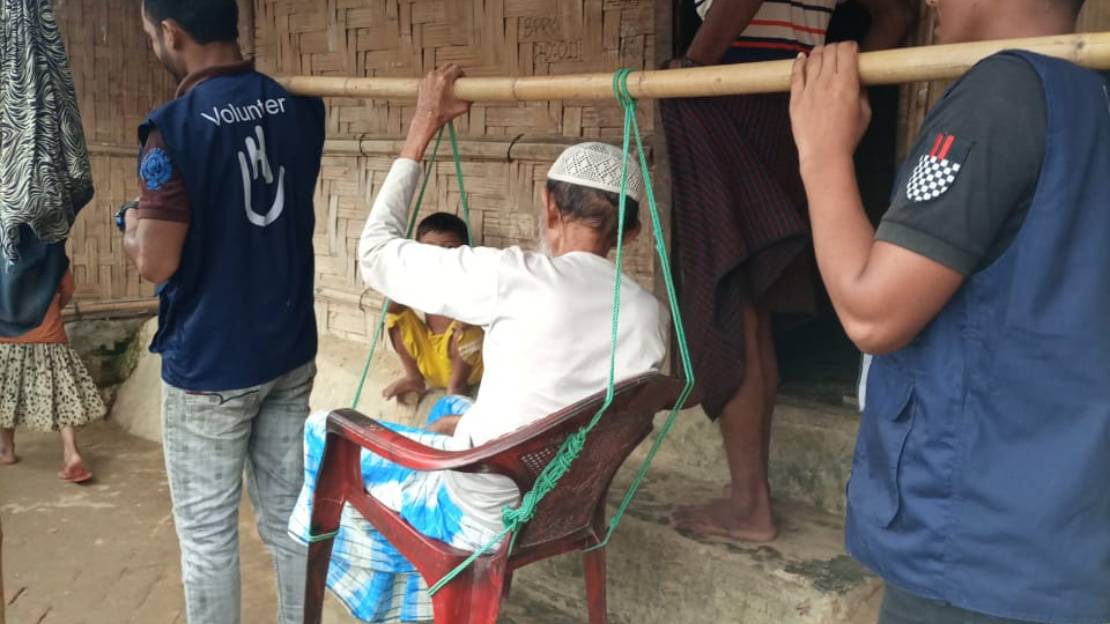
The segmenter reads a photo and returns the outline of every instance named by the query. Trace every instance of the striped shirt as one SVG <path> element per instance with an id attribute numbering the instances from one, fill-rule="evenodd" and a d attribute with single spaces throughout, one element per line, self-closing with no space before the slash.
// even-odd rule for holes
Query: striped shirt
<path id="1" fill-rule="evenodd" d="M 790 58 L 801 52 L 808 52 L 814 47 L 825 43 L 826 34 L 833 12 L 840 0 L 765 0 L 748 26 L 741 34 L 725 57 L 724 62 L 738 62 Z M 700 16 L 705 19 L 713 0 L 695 0 L 695 6 Z"/>

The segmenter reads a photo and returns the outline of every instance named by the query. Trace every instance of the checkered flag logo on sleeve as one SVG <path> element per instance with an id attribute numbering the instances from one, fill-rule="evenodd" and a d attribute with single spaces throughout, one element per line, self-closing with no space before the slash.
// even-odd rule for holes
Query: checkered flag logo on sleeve
<path id="1" fill-rule="evenodd" d="M 937 199 L 953 186 L 965 162 L 972 143 L 958 139 L 953 135 L 941 133 L 934 140 L 932 149 L 926 154 L 922 154 L 906 185 L 906 195 L 910 201 L 919 203 Z"/>

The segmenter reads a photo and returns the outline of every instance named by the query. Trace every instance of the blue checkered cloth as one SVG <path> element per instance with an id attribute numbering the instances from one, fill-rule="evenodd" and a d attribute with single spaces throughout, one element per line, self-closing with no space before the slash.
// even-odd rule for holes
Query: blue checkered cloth
<path id="1" fill-rule="evenodd" d="M 327 586 L 355 617 L 365 622 L 382 623 L 430 621 L 434 616 L 425 581 L 418 572 L 374 527 L 348 505 L 343 510 L 339 531 L 334 540 L 332 558 L 327 577 Z M 403 467 L 364 450 L 360 459 L 366 490 L 423 534 L 463 549 L 472 550 L 488 541 L 490 535 L 474 529 L 444 483 L 445 472 L 422 472 Z M 310 532 L 312 505 L 319 467 L 323 459 L 327 411 L 310 416 L 305 428 L 305 483 L 289 523 L 290 534 L 300 542 L 307 543 Z M 383 423 L 388 428 L 425 445 L 442 449 L 447 449 L 451 437 L 399 425 Z M 428 417 L 429 424 L 445 416 L 464 414 L 473 403 L 465 397 L 448 396 L 438 402 Z"/>

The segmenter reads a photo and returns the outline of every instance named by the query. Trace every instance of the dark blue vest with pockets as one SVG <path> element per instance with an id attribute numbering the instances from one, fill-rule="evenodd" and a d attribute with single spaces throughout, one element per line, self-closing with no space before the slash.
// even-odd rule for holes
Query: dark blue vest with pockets
<path id="1" fill-rule="evenodd" d="M 159 329 L 150 348 L 163 355 L 163 379 L 170 385 L 190 391 L 220 391 L 246 388 L 268 382 L 314 359 L 318 339 L 314 311 L 314 256 L 312 240 L 315 222 L 313 198 L 319 172 L 324 138 L 324 108 L 321 99 L 292 97 L 278 83 L 260 73 L 251 70 L 210 78 L 151 114 L 140 130 L 141 143 L 155 126 L 161 131 L 173 164 L 181 173 L 188 192 L 191 220 L 178 273 L 160 287 Z"/>
<path id="2" fill-rule="evenodd" d="M 1000 617 L 1058 624 L 1104 624 L 1110 621 L 1110 92 L 1102 76 L 1066 62 L 1026 53 L 1015 53 L 1032 65 L 1043 80 L 1048 113 L 1046 151 L 1032 206 L 1016 241 L 996 263 L 970 277 L 939 315 L 913 343 L 895 354 L 874 358 L 867 381 L 867 397 L 848 491 L 847 548 L 852 555 L 894 585 L 919 596 L 945 601 L 961 608 Z"/>

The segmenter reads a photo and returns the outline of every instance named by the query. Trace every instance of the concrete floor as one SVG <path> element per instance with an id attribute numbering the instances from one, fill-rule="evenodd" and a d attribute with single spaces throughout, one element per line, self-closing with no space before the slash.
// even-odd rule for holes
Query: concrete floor
<path id="1" fill-rule="evenodd" d="M 26 434 L 16 437 L 21 463 L 0 468 L 0 516 L 3 528 L 3 569 L 7 624 L 185 624 L 180 580 L 179 555 L 160 445 L 127 434 L 111 422 L 101 422 L 82 430 L 79 440 L 96 480 L 80 487 L 59 481 L 60 443 L 55 434 Z M 249 503 L 244 501 L 240 520 L 242 595 L 242 621 L 246 624 L 273 622 L 276 614 L 274 581 L 270 560 L 255 532 Z M 502 623 L 562 624 L 568 620 L 522 598 L 505 605 Z M 325 605 L 325 624 L 355 623 L 336 603 Z"/>
<path id="2" fill-rule="evenodd" d="M 179 552 L 170 511 L 169 497 L 160 446 L 123 433 L 111 423 L 100 423 L 83 430 L 79 439 L 97 479 L 82 487 L 60 482 L 56 476 L 61 457 L 57 435 L 30 434 L 17 437 L 17 450 L 23 461 L 15 466 L 0 467 L 0 509 L 4 529 L 3 568 L 9 622 L 13 624 L 165 624 L 185 622 L 179 567 Z M 254 528 L 248 503 L 241 518 L 243 597 L 243 622 L 274 621 L 275 597 L 271 565 Z"/>

